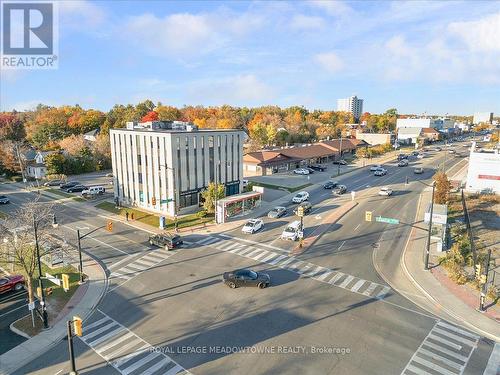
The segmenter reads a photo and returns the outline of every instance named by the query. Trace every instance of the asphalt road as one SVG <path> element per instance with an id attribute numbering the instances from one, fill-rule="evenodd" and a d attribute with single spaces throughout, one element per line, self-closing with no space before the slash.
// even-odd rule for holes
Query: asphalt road
<path id="1" fill-rule="evenodd" d="M 5 352 L 24 342 L 27 339 L 14 333 L 10 329 L 10 324 L 14 322 L 27 314 L 28 310 L 27 303 L 27 293 L 24 289 L 20 291 L 12 291 L 0 295 L 0 337 L 2 338 L 0 341 L 0 354 Z"/>
<path id="2" fill-rule="evenodd" d="M 96 312 L 84 323 L 84 340 L 76 339 L 77 365 L 80 373 L 104 374 L 121 373 L 182 373 L 184 368 L 195 374 L 247 373 L 260 374 L 290 373 L 305 374 L 395 374 L 422 371 L 422 363 L 436 363 L 432 356 L 440 353 L 446 359 L 440 362 L 441 369 L 431 373 L 481 374 L 492 350 L 492 343 L 452 324 L 441 321 L 390 289 L 377 272 L 373 263 L 373 250 L 390 252 L 384 259 L 390 269 L 404 241 L 415 214 L 416 198 L 423 186 L 416 181 L 404 186 L 404 179 L 409 171 L 411 181 L 431 178 L 431 172 L 416 176 L 408 169 L 388 164 L 389 174 L 376 179 L 369 171 L 357 171 L 341 177 L 340 181 L 358 192 L 359 205 L 342 219 L 311 248 L 298 258 L 289 258 L 290 242 L 276 240 L 286 223 L 295 219 L 291 216 L 275 220 L 266 219 L 265 231 L 244 237 L 239 229 L 209 236 L 187 236 L 187 248 L 167 253 L 150 249 L 146 242 L 147 234 L 117 223 L 114 234 L 99 231 L 85 242 L 85 250 L 102 259 L 112 279 L 109 291 Z M 272 287 L 262 290 L 255 288 L 229 289 L 220 282 L 224 271 L 248 266 L 269 273 L 272 279 Z M 97 228 L 107 220 L 91 210 L 82 212 L 78 203 L 72 202 L 58 208 L 62 231 L 70 237 L 77 227 Z M 43 356 L 34 360 L 17 374 L 67 372 L 67 342 L 62 342 Z M 313 228 L 321 216 L 351 197 L 332 197 L 330 192 L 319 188 L 310 197 L 316 211 L 306 218 L 306 227 Z M 378 214 L 399 218 L 402 224 L 396 227 L 364 221 L 364 211 L 369 209 Z M 376 196 L 379 186 L 394 186 L 398 193 L 389 198 Z M 443 155 L 413 162 L 437 166 Z M 149 345 L 162 348 L 162 352 L 135 352 Z M 449 164 L 458 161 L 447 156 Z M 135 354 L 120 361 L 122 355 Z"/>

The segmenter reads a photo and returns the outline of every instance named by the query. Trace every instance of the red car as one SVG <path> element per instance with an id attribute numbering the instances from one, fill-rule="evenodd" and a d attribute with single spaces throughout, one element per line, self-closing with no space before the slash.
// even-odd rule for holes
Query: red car
<path id="1" fill-rule="evenodd" d="M 0 294 L 13 290 L 18 291 L 24 288 L 25 282 L 24 277 L 21 275 L 14 275 L 10 276 L 6 276 L 0 277 Z"/>

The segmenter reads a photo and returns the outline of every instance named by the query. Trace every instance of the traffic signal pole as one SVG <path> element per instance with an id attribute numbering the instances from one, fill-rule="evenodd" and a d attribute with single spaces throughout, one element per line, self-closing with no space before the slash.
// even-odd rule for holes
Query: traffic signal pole
<path id="1" fill-rule="evenodd" d="M 432 190 L 431 207 L 430 212 L 429 225 L 427 243 L 425 255 L 424 268 L 424 270 L 429 270 L 429 264 L 430 248 L 431 240 L 432 222 L 433 212 L 434 198 L 435 186 L 435 182 L 433 182 L 432 186 Z"/>
<path id="2" fill-rule="evenodd" d="M 70 362 L 71 370 L 70 375 L 77 375 L 76 368 L 74 352 L 73 341 L 72 331 L 71 324 L 72 326 L 72 321 L 68 321 L 67 324 L 67 328 L 68 344 L 69 350 Z"/>
<path id="3" fill-rule="evenodd" d="M 488 256 L 486 264 L 484 278 L 484 283 L 480 278 L 480 282 L 482 282 L 479 305 L 479 309 L 480 313 L 485 311 L 484 307 L 485 299 L 487 291 L 488 278 L 490 262 L 491 260 L 491 247 L 488 252 Z"/>

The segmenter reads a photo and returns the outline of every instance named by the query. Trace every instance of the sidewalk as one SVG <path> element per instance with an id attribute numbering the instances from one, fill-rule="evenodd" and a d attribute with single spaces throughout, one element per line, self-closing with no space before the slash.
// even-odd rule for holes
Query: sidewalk
<path id="1" fill-rule="evenodd" d="M 55 319 L 56 323 L 48 329 L 35 336 L 0 356 L 0 375 L 6 375 L 11 373 L 22 367 L 60 342 L 67 334 L 67 321 L 72 319 L 75 315 L 80 317 L 84 320 L 91 314 L 103 296 L 107 286 L 107 279 L 104 270 L 98 262 L 85 254 L 83 254 L 83 263 L 84 271 L 88 277 L 87 282 L 79 288 L 65 306 L 74 306 L 73 308 L 65 307 Z"/>
<path id="2" fill-rule="evenodd" d="M 414 285 L 427 299 L 432 304 L 437 307 L 437 311 L 442 311 L 467 327 L 500 343 L 500 318 L 498 307 L 492 306 L 484 313 L 477 312 L 478 300 L 466 287 L 457 285 L 446 276 L 446 272 L 438 263 L 438 258 L 441 254 L 432 249 L 429 265 L 431 271 L 425 271 L 423 263 L 423 251 L 426 245 L 427 237 L 427 231 L 413 227 L 410 236 L 408 245 L 402 254 L 401 265 L 406 275 Z M 431 198 L 431 188 L 426 188 L 420 197 L 417 212 L 417 219 L 418 227 L 423 227 L 424 210 Z"/>

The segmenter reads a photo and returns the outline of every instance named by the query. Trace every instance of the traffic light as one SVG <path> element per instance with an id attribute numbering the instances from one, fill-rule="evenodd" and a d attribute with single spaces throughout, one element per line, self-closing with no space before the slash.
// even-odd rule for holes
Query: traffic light
<path id="1" fill-rule="evenodd" d="M 69 275 L 65 274 L 62 274 L 61 277 L 62 277 L 62 281 L 63 289 L 66 291 L 70 290 L 69 289 Z"/>
<path id="2" fill-rule="evenodd" d="M 487 280 L 486 275 L 481 275 L 480 278 L 479 282 L 481 283 L 479 284 L 486 284 Z"/>
<path id="3" fill-rule="evenodd" d="M 156 204 L 156 198 L 154 197 L 152 197 L 152 205 L 155 206 Z"/>
<path id="4" fill-rule="evenodd" d="M 367 221 L 371 222 L 372 220 L 372 211 L 365 211 L 365 221 Z"/>
<path id="5" fill-rule="evenodd" d="M 476 268 L 475 275 L 476 279 L 479 280 L 481 276 L 481 264 L 476 264 Z"/>
<path id="6" fill-rule="evenodd" d="M 107 231 L 112 232 L 113 228 L 113 223 L 112 221 L 108 221 L 107 224 L 106 229 L 107 227 Z"/>
<path id="7" fill-rule="evenodd" d="M 81 337 L 82 335 L 82 319 L 78 316 L 73 316 L 73 326 L 74 334 Z"/>
<path id="8" fill-rule="evenodd" d="M 297 216 L 301 217 L 304 216 L 304 207 L 302 206 L 298 206 L 297 209 Z"/>

